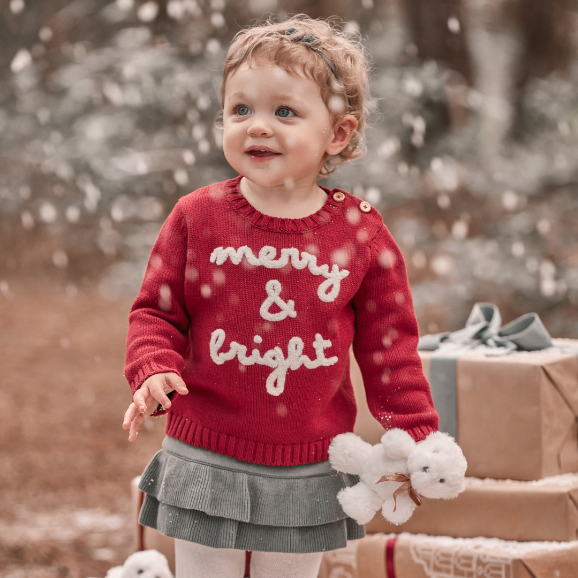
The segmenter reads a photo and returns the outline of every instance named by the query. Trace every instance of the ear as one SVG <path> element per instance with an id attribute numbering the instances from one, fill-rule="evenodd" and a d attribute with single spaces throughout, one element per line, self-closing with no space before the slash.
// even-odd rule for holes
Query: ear
<path id="1" fill-rule="evenodd" d="M 346 115 L 345 117 L 338 119 L 338 120 L 332 130 L 333 137 L 329 145 L 326 150 L 326 153 L 331 156 L 338 154 L 347 146 L 352 136 L 358 125 L 357 119 L 352 115 Z"/>

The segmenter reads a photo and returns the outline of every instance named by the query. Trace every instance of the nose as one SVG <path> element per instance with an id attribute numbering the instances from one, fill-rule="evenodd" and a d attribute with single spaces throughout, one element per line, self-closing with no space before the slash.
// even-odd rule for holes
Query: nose
<path id="1" fill-rule="evenodd" d="M 264 115 L 253 115 L 250 123 L 247 128 L 247 135 L 254 137 L 268 137 L 272 136 L 273 132 L 271 126 L 263 116 Z"/>

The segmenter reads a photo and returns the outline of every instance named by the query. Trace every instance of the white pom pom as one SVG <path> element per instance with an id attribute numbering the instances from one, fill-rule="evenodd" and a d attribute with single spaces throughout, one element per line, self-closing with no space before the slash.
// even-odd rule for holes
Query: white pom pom
<path id="1" fill-rule="evenodd" d="M 372 446 L 355 434 L 350 432 L 337 435 L 332 441 L 328 449 L 331 466 L 337 471 L 345 473 L 359 475 L 361 472 L 371 453 Z"/>
<path id="2" fill-rule="evenodd" d="M 406 431 L 396 428 L 388 431 L 381 437 L 381 443 L 383 446 L 387 457 L 393 460 L 397 460 L 406 459 L 414 449 L 416 445 L 416 443 L 410 435 Z"/>
<path id="3" fill-rule="evenodd" d="M 408 521 L 416 507 L 416 505 L 405 495 L 403 494 L 398 497 L 396 503 L 393 498 L 393 496 L 385 501 L 382 506 L 381 512 L 384 518 L 394 525 L 399 525 Z"/>
<path id="4" fill-rule="evenodd" d="M 369 522 L 374 516 L 376 512 L 381 506 L 381 498 L 374 492 L 363 482 L 360 482 L 354 486 L 342 489 L 337 495 L 337 498 L 342 507 L 344 512 L 350 517 L 357 521 L 358 524 L 363 525 Z"/>
<path id="5" fill-rule="evenodd" d="M 122 568 L 122 578 L 174 578 L 170 571 L 166 557 L 156 550 L 146 550 L 134 553 L 127 558 Z"/>

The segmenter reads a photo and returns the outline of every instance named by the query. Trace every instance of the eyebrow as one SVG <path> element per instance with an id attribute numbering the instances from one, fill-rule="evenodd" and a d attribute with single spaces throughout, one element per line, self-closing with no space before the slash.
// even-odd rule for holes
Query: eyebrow
<path id="1" fill-rule="evenodd" d="M 272 99 L 276 100 L 297 106 L 303 106 L 305 103 L 301 100 L 287 95 L 282 93 L 274 93 L 270 95 Z M 235 92 L 229 96 L 230 99 L 237 100 L 241 100 L 249 98 L 245 93 L 241 92 Z"/>

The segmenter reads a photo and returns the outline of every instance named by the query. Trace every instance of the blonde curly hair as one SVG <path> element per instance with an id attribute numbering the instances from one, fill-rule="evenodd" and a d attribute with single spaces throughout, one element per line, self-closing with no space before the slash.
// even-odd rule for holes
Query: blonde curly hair
<path id="1" fill-rule="evenodd" d="M 369 93 L 368 72 L 369 65 L 365 50 L 357 36 L 344 32 L 337 19 L 315 20 L 304 14 L 300 14 L 281 21 L 270 19 L 240 31 L 231 42 L 226 56 L 220 93 L 222 104 L 224 100 L 227 80 L 242 64 L 275 64 L 294 76 L 302 74 L 319 84 L 322 97 L 335 122 L 346 115 L 352 115 L 357 119 L 358 125 L 345 149 L 338 154 L 328 158 L 317 175 L 322 178 L 334 172 L 340 164 L 359 157 L 365 153 L 364 130 L 367 122 Z M 308 42 L 294 41 L 299 33 L 317 38 Z M 334 73 L 323 55 L 336 67 Z M 292 28 L 296 29 L 292 34 L 286 34 Z"/>

